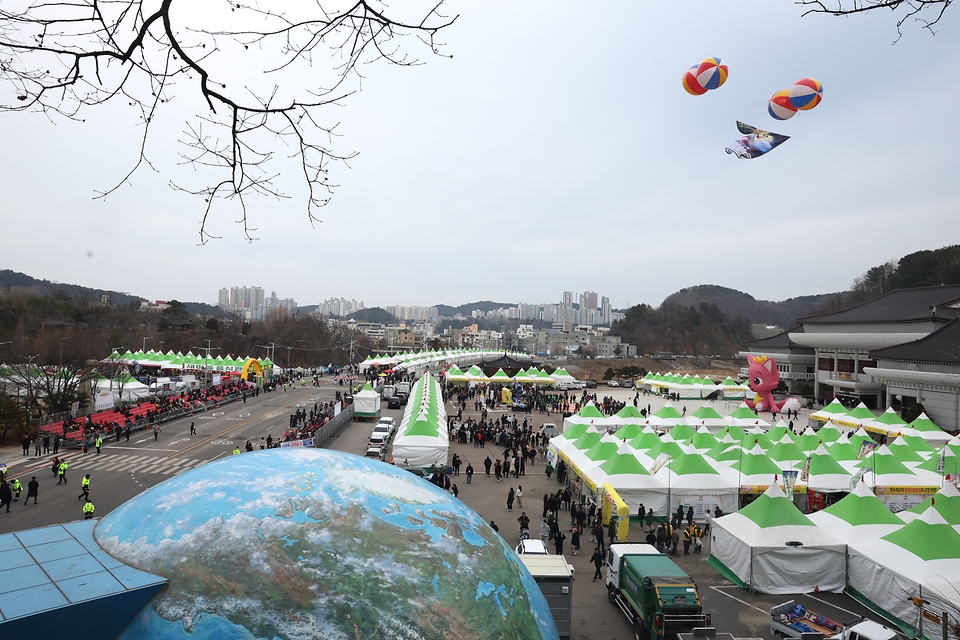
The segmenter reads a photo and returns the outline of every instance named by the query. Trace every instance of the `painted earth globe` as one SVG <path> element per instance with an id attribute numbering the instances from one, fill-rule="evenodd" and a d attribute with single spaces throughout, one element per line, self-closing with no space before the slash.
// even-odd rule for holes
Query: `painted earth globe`
<path id="1" fill-rule="evenodd" d="M 98 542 L 110 555 L 132 566 L 168 578 L 168 583 L 120 634 L 120 639 L 281 639 L 296 640 L 373 638 L 394 639 L 553 639 L 559 637 L 547 603 L 532 577 L 506 543 L 478 514 L 446 492 L 408 472 L 378 461 L 329 450 L 288 448 L 246 453 L 203 465 L 161 483 L 122 505 L 99 522 L 94 533 Z"/>

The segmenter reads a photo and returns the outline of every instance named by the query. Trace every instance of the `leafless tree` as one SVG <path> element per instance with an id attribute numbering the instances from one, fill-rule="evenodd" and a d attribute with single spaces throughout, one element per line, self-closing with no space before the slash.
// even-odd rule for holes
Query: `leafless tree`
<path id="1" fill-rule="evenodd" d="M 938 24 L 947 8 L 954 0 L 796 0 L 796 4 L 805 7 L 804 16 L 813 13 L 819 13 L 837 16 L 847 16 L 885 9 L 889 10 L 897 16 L 897 37 L 894 42 L 898 41 L 903 35 L 902 28 L 906 22 L 913 20 L 918 21 L 924 29 L 935 35 L 934 26 Z"/>
<path id="2" fill-rule="evenodd" d="M 379 60 L 404 67 L 420 63 L 405 44 L 410 40 L 439 55 L 438 32 L 455 20 L 442 14 L 443 0 L 412 0 L 388 5 L 381 0 L 272 0 L 268 2 L 228 0 L 61 0 L 4 0 L 0 10 L 0 109 L 8 111 L 40 111 L 50 116 L 82 121 L 88 108 L 111 102 L 125 102 L 140 113 L 139 154 L 128 173 L 114 185 L 98 193 L 99 198 L 111 194 L 145 166 L 157 171 L 148 154 L 151 127 L 159 113 L 178 95 L 201 100 L 204 110 L 188 122 L 182 136 L 181 163 L 213 174 L 196 187 L 170 180 L 171 187 L 205 199 L 199 232 L 201 244 L 214 237 L 206 229 L 216 201 L 234 201 L 247 239 L 254 240 L 247 200 L 254 195 L 288 198 L 278 179 L 290 160 L 304 185 L 307 215 L 311 224 L 318 222 L 318 209 L 328 203 L 335 186 L 329 176 L 331 163 L 344 162 L 354 155 L 334 149 L 336 123 L 331 122 L 328 110 L 360 87 L 362 66 Z"/>

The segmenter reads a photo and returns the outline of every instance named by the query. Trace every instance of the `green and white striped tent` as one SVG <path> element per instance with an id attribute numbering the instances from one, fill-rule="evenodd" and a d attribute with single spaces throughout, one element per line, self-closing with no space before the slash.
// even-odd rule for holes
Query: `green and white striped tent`
<path id="1" fill-rule="evenodd" d="M 767 490 L 753 502 L 737 512 L 717 518 L 713 522 L 710 563 L 729 579 L 743 587 L 763 593 L 774 594 L 808 593 L 815 591 L 842 592 L 846 585 L 845 558 L 846 545 L 818 527 L 794 505 L 793 501 L 785 495 L 779 484 L 771 483 Z"/>

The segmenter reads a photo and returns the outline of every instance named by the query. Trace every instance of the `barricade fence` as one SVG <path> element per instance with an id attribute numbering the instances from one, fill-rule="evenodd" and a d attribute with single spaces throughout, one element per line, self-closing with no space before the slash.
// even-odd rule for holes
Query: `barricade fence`
<path id="1" fill-rule="evenodd" d="M 313 435 L 313 446 L 316 447 L 324 448 L 346 428 L 353 421 L 354 409 L 353 405 L 347 405 L 341 412 L 315 431 Z"/>

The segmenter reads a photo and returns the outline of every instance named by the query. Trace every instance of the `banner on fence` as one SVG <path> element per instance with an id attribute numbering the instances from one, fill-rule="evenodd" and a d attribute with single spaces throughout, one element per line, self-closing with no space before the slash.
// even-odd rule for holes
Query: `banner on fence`
<path id="1" fill-rule="evenodd" d="M 309 438 L 307 439 L 299 440 L 284 442 L 283 441 L 280 445 L 281 448 L 292 447 L 314 447 L 313 438 Z"/>

